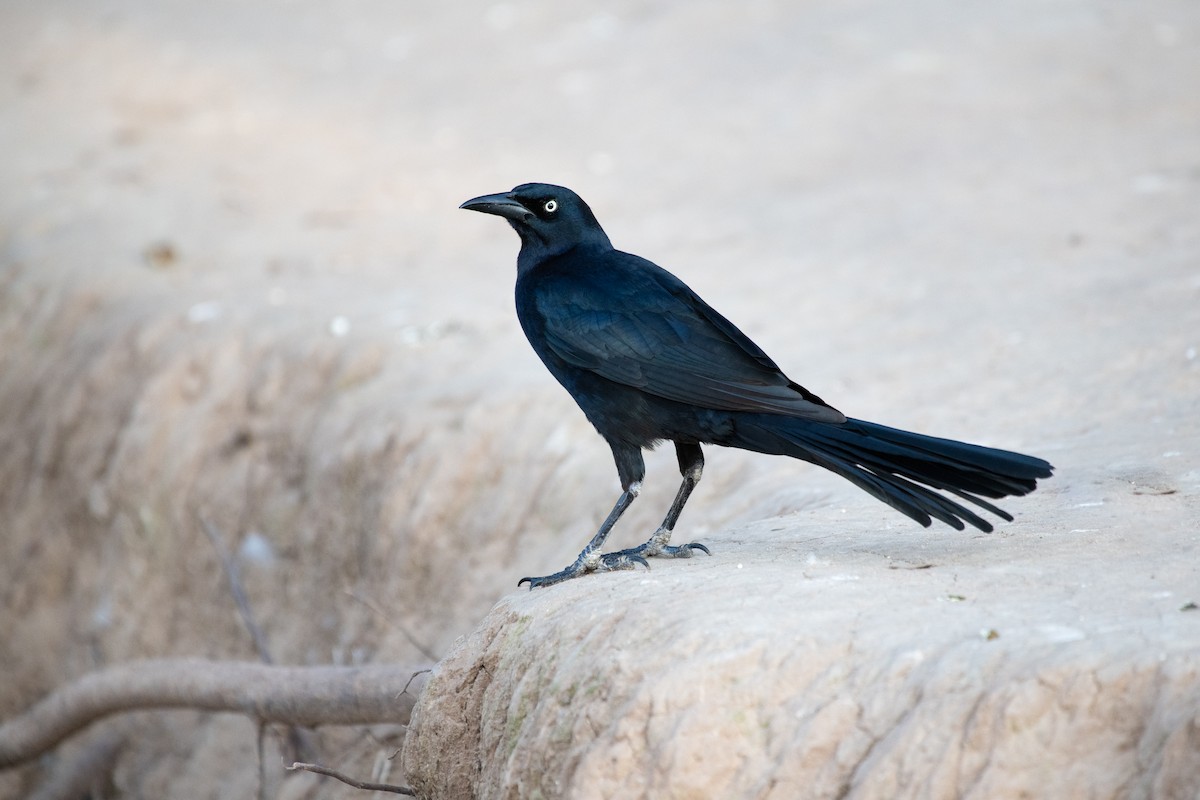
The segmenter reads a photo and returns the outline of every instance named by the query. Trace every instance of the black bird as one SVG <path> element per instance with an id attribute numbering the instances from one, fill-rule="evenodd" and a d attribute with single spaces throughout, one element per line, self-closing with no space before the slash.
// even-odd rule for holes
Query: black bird
<path id="1" fill-rule="evenodd" d="M 909 432 L 850 418 L 786 376 L 764 351 L 674 275 L 643 258 L 614 249 L 589 207 L 571 189 L 530 182 L 508 192 L 475 197 L 459 207 L 504 217 L 520 236 L 515 295 L 518 320 L 534 350 L 611 447 L 623 492 L 599 530 L 571 565 L 552 575 L 521 579 L 532 587 L 548 586 L 590 572 L 632 568 L 651 556 L 690 557 L 694 551 L 710 552 L 703 544 L 668 545 L 673 528 L 703 469 L 702 443 L 799 458 L 834 472 L 926 527 L 934 518 L 961 530 L 966 522 L 986 532 L 993 526 L 971 509 L 935 490 L 942 490 L 1011 522 L 1011 515 L 983 499 L 1027 494 L 1036 488 L 1036 479 L 1051 477 L 1053 467 L 1041 458 Z M 600 552 L 611 529 L 639 492 L 645 471 L 642 450 L 667 439 L 674 443 L 683 481 L 659 529 L 641 546 L 610 553 Z"/>

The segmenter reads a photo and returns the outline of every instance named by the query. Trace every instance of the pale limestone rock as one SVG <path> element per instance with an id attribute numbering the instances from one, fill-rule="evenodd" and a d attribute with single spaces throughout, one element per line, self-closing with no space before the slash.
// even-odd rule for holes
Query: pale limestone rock
<path id="1" fill-rule="evenodd" d="M 713 798 L 1197 797 L 1200 784 L 1200 618 L 1168 599 L 1129 592 L 1128 583 L 1139 567 L 1089 574 L 1086 592 L 1069 569 L 1074 545 L 1045 538 L 1043 553 L 1020 548 L 1016 538 L 946 537 L 915 566 L 888 560 L 886 543 L 864 531 L 821 540 L 816 557 L 804 558 L 795 541 L 808 538 L 798 523 L 740 544 L 715 539 L 713 558 L 654 565 L 653 571 L 588 577 L 552 589 L 509 595 L 440 665 L 419 704 L 405 748 L 405 765 L 415 786 L 431 798 Z"/>

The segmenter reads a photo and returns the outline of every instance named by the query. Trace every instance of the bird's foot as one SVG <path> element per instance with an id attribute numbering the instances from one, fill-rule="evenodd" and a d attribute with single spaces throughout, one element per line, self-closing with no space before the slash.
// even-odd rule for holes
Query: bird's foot
<path id="1" fill-rule="evenodd" d="M 691 558 L 697 550 L 711 556 L 710 550 L 703 544 L 696 542 L 688 543 L 677 546 L 663 544 L 655 546 L 650 541 L 642 545 L 610 554 L 615 556 L 620 555 L 632 558 L 664 557 L 675 558 Z"/>
<path id="2" fill-rule="evenodd" d="M 624 555 L 630 557 L 640 557 L 645 558 L 662 556 L 676 558 L 691 558 L 696 550 L 711 556 L 709 549 L 704 545 L 697 542 L 693 542 L 675 546 L 668 544 L 672 531 L 660 527 L 650 539 L 641 545 L 617 552 L 611 555 Z"/>
<path id="3" fill-rule="evenodd" d="M 531 589 L 551 586 L 593 572 L 603 572 L 632 569 L 639 565 L 649 569 L 648 557 L 691 558 L 697 550 L 711 556 L 710 551 L 705 545 L 695 542 L 675 546 L 667 544 L 672 531 L 660 528 L 649 540 L 638 546 L 605 554 L 598 554 L 585 549 L 572 564 L 560 571 L 547 576 L 521 578 L 518 587 L 528 583 Z"/>
<path id="4" fill-rule="evenodd" d="M 657 555 L 663 555 L 676 558 L 689 558 L 693 556 L 695 551 L 700 551 L 707 555 L 711 556 L 710 550 L 703 544 L 696 542 L 693 542 L 678 546 L 666 545 Z"/>
<path id="5" fill-rule="evenodd" d="M 575 562 L 562 570 L 547 576 L 522 578 L 518 584 L 518 588 L 528 582 L 530 589 L 547 587 L 593 572 L 602 572 L 633 569 L 639 565 L 649 569 L 649 563 L 641 554 L 634 552 L 635 549 L 604 554 L 581 553 Z"/>

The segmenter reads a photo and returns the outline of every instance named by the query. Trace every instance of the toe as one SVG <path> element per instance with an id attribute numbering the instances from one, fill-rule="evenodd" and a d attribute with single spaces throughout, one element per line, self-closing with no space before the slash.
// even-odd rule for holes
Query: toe
<path id="1" fill-rule="evenodd" d="M 639 554 L 622 551 L 613 553 L 607 554 L 601 558 L 601 568 L 606 571 L 623 570 L 633 569 L 637 566 L 640 565 L 648 569 L 650 568 L 649 562 Z"/>
<path id="2" fill-rule="evenodd" d="M 707 556 L 712 554 L 704 544 L 693 542 L 677 546 L 670 546 L 663 549 L 662 554 L 677 558 L 690 558 L 693 554 L 693 550 L 704 552 Z"/>

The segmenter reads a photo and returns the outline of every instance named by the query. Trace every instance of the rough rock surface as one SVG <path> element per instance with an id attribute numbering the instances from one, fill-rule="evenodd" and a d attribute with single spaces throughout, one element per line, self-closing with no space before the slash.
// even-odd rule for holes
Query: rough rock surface
<path id="1" fill-rule="evenodd" d="M 46 0 L 0 6 L 0 715 L 24 709 L 52 687 L 103 664 L 155 656 L 254 657 L 200 518 L 217 525 L 279 663 L 408 662 L 450 654 L 426 698 L 406 755 L 412 779 L 430 795 L 646 795 L 781 794 L 1195 797 L 1197 683 L 1200 567 L 1200 7 L 1190 0 L 1125 3 L 641 2 L 275 3 Z M 1045 455 L 1060 471 L 1037 495 L 1008 503 L 1019 519 L 990 536 L 920 529 L 838 479 L 794 462 L 714 450 L 679 530 L 714 547 L 714 556 L 528 593 L 512 591 L 518 577 L 557 569 L 573 557 L 612 503 L 617 486 L 608 451 L 525 346 L 510 309 L 515 237 L 496 222 L 455 210 L 464 198 L 530 180 L 567 183 L 590 201 L 616 243 L 678 272 L 812 390 L 858 417 Z M 235 717 L 140 715 L 102 794 L 135 797 L 252 796 L 258 781 L 253 724 Z M 398 730 L 321 731 L 320 756 L 359 777 L 397 778 Z M 657 523 L 676 486 L 672 453 L 660 451 L 615 544 L 632 545 Z M 266 769 L 267 796 L 358 797 L 333 782 Z M 0 777 L 0 797 L 27 797 L 83 743 Z"/>
<path id="2" fill-rule="evenodd" d="M 1178 559 L 1162 557 L 1152 574 L 1103 545 L 1082 559 L 1077 536 L 1034 523 L 1012 526 L 1007 534 L 960 538 L 914 547 L 912 537 L 885 536 L 829 516 L 819 521 L 762 523 L 710 537 L 714 558 L 656 565 L 651 573 L 610 575 L 506 599 L 442 662 L 421 701 L 406 743 L 405 765 L 414 783 L 432 797 L 706 798 L 1197 797 L 1200 791 L 1200 623 L 1179 607 L 1180 590 L 1195 589 L 1195 542 Z M 1150 535 L 1142 550 L 1172 550 L 1169 538 Z"/>

